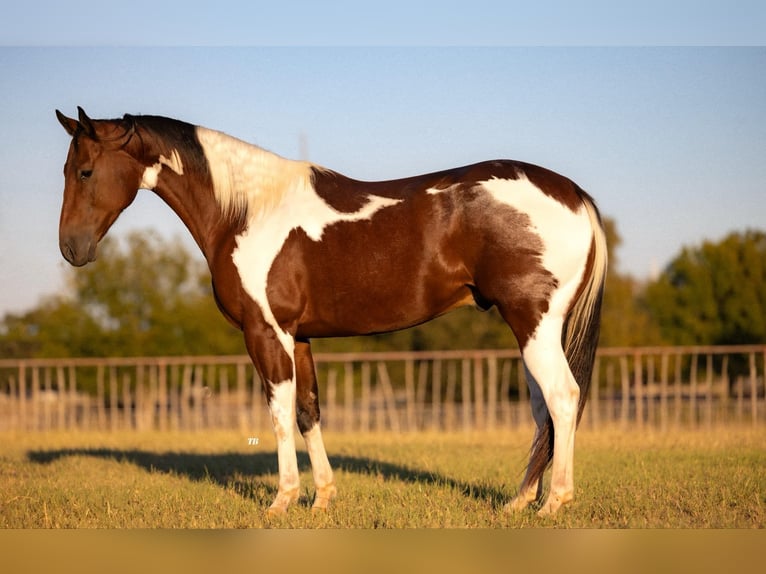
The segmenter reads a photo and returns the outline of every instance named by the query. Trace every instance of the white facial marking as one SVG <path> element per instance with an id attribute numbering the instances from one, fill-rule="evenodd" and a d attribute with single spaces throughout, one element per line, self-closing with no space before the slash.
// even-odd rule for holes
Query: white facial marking
<path id="1" fill-rule="evenodd" d="M 522 175 L 519 179 L 504 179 L 494 178 L 478 183 L 498 201 L 510 206 L 529 217 L 533 229 L 543 242 L 542 265 L 562 282 L 575 278 L 579 282 L 586 263 L 592 236 L 591 224 L 586 210 L 583 206 L 574 212 L 555 199 L 547 195 Z"/>
<path id="2" fill-rule="evenodd" d="M 154 190 L 157 185 L 160 173 L 163 167 L 166 166 L 179 175 L 183 175 L 183 165 L 177 150 L 173 149 L 170 158 L 160 155 L 157 163 L 147 167 L 144 172 L 138 188 L 145 189 Z"/>

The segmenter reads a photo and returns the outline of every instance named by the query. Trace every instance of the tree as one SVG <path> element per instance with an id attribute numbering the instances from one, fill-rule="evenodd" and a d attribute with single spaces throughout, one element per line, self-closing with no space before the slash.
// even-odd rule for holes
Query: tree
<path id="1" fill-rule="evenodd" d="M 656 319 L 664 337 L 673 344 L 739 344 L 762 343 L 766 340 L 766 234 L 758 231 L 747 231 L 743 233 L 732 233 L 719 242 L 705 241 L 698 247 L 686 248 L 673 260 L 656 281 L 649 285 L 646 294 L 646 303 Z"/>
<path id="2" fill-rule="evenodd" d="M 620 273 L 617 251 L 622 242 L 614 220 L 605 217 L 604 223 L 609 249 L 609 264 L 602 310 L 600 345 L 605 347 L 651 345 L 662 343 L 659 328 L 643 302 L 643 287 L 641 283 L 629 275 Z"/>
<path id="3" fill-rule="evenodd" d="M 101 242 L 99 260 L 83 268 L 67 270 L 67 291 L 64 295 L 47 299 L 36 309 L 20 315 L 7 315 L 0 325 L 0 352 L 4 356 L 50 357 L 71 356 L 132 356 L 245 353 L 241 333 L 227 322 L 219 312 L 213 299 L 209 273 L 201 260 L 193 258 L 178 240 L 166 241 L 157 234 L 145 231 L 130 234 L 122 242 L 110 237 Z"/>

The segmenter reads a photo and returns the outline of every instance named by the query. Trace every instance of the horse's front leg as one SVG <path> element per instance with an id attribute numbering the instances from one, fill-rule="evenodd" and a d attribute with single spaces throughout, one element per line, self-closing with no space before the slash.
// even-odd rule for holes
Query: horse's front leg
<path id="1" fill-rule="evenodd" d="M 299 429 L 304 438 L 311 463 L 313 477 L 316 489 L 312 511 L 326 510 L 330 502 L 337 495 L 332 470 L 326 452 L 320 427 L 320 415 L 317 380 L 309 342 L 300 340 L 296 342 L 295 359 L 297 385 L 297 421 Z"/>
<path id="2" fill-rule="evenodd" d="M 269 326 L 258 325 L 245 329 L 245 340 L 248 351 L 262 379 L 277 444 L 279 483 L 277 495 L 268 512 L 272 515 L 285 513 L 289 505 L 298 499 L 300 483 L 297 461 L 295 438 L 296 414 L 296 373 L 294 355 L 295 340 L 285 333 L 278 333 Z"/>

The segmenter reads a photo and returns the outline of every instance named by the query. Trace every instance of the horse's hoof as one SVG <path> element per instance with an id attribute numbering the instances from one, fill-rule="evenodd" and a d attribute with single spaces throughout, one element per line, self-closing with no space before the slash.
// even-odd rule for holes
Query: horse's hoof
<path id="1" fill-rule="evenodd" d="M 312 507 L 312 513 L 318 512 L 327 511 L 331 501 L 337 494 L 337 490 L 334 484 L 330 484 L 326 486 L 318 488 L 315 497 Z"/>
<path id="2" fill-rule="evenodd" d="M 289 505 L 297 500 L 299 496 L 299 489 L 296 488 L 289 491 L 283 492 L 278 492 L 276 498 L 267 511 L 268 516 L 273 517 L 283 515 L 287 512 Z"/>
<path id="3" fill-rule="evenodd" d="M 504 512 L 509 514 L 521 512 L 528 507 L 529 503 L 530 502 L 525 499 L 517 496 L 508 503 L 504 505 L 503 510 Z"/>

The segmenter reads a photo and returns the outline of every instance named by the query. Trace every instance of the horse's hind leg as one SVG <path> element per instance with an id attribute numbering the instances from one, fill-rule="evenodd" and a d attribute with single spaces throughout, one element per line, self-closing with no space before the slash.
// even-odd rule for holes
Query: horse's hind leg
<path id="1" fill-rule="evenodd" d="M 547 407 L 539 385 L 529 371 L 525 363 L 524 364 L 526 378 L 530 392 L 530 398 L 532 414 L 536 424 L 536 429 L 532 444 L 535 445 L 546 423 L 549 416 Z M 524 509 L 531 503 L 540 499 L 542 495 L 542 482 L 541 478 L 531 479 L 530 475 L 531 465 L 531 461 L 523 480 L 518 495 L 504 507 L 506 511 L 519 511 Z"/>
<path id="2" fill-rule="evenodd" d="M 573 474 L 574 443 L 579 397 L 579 387 L 570 369 L 561 345 L 561 338 L 563 319 L 559 316 L 546 314 L 542 318 L 533 335 L 526 343 L 522 351 L 525 363 L 533 379 L 538 383 L 553 424 L 554 442 L 550 491 L 546 501 L 538 513 L 543 514 L 554 513 L 564 504 L 572 500 L 574 492 Z"/>
<path id="3" fill-rule="evenodd" d="M 298 427 L 304 438 L 311 463 L 313 477 L 316 489 L 312 510 L 326 510 L 330 501 L 337 494 L 332 471 L 326 452 L 320 428 L 320 415 L 317 382 L 310 347 L 308 341 L 296 341 L 295 352 L 295 360 L 297 383 L 296 410 Z"/>

